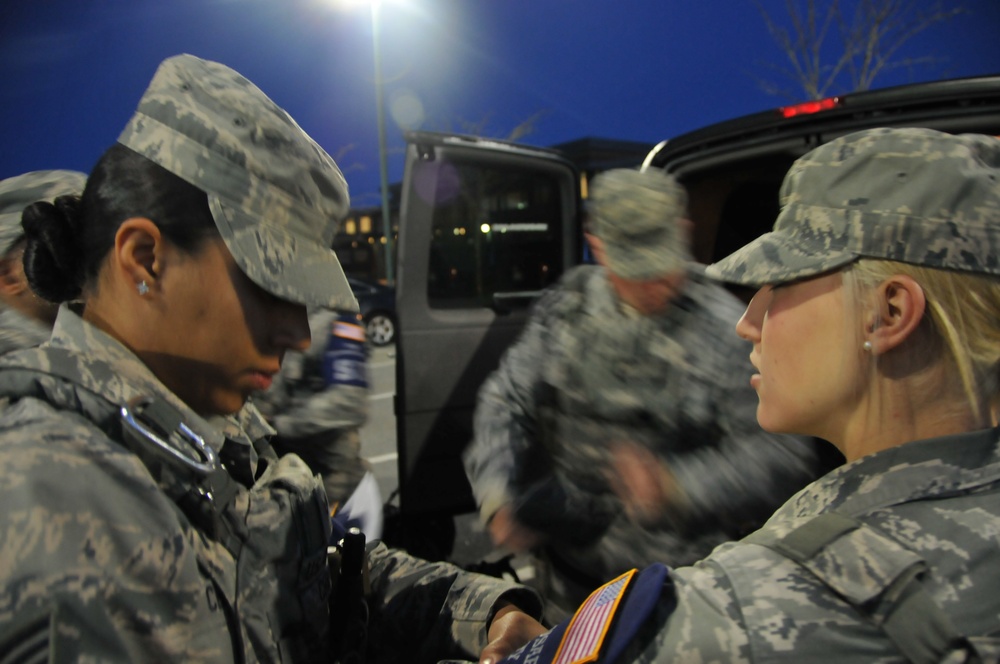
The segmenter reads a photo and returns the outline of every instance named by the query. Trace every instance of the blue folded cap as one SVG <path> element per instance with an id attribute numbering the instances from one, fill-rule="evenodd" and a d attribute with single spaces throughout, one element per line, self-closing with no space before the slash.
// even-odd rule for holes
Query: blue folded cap
<path id="1" fill-rule="evenodd" d="M 501 664 L 540 663 L 567 664 L 578 661 L 598 661 L 604 664 L 611 664 L 621 655 L 636 636 L 659 602 L 670 602 L 670 611 L 677 604 L 667 567 L 655 562 L 640 573 L 633 570 L 613 580 L 594 591 L 573 616 L 546 633 L 537 637 L 503 660 Z"/>

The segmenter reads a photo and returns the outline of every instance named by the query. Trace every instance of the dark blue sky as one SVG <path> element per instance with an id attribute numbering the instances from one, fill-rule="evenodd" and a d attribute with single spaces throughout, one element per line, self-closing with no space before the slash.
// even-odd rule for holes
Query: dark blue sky
<path id="1" fill-rule="evenodd" d="M 590 136 L 654 143 L 708 123 L 784 104 L 788 100 L 761 92 L 757 77 L 779 80 L 766 66 L 784 62 L 752 0 L 413 0 L 397 4 L 386 0 L 382 12 L 383 69 L 389 106 L 422 110 L 422 129 L 459 131 L 478 124 L 487 135 L 503 136 L 529 117 L 538 118 L 524 142 L 544 146 Z M 254 81 L 338 160 L 347 177 L 355 204 L 378 204 L 378 173 L 371 21 L 368 8 L 334 9 L 335 0 L 3 0 L 0 39 L 1 178 L 41 168 L 71 168 L 87 171 L 123 128 L 160 60 L 183 51 L 227 64 Z M 957 76 L 1000 72 L 1000 0 L 962 0 L 969 13 L 934 27 L 905 46 L 899 57 L 936 56 L 943 61 L 913 70 L 900 70 L 876 80 L 876 87 Z M 401 132 L 389 114 L 390 180 L 402 177 Z M 761 0 L 780 18 L 785 0 Z"/>

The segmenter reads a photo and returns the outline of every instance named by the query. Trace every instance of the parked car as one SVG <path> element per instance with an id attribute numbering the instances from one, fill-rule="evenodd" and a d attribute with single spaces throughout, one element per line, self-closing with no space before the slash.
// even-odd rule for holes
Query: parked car
<path id="1" fill-rule="evenodd" d="M 395 289 L 390 286 L 365 281 L 348 276 L 348 281 L 359 304 L 361 319 L 365 326 L 368 340 L 375 346 L 379 347 L 388 345 L 395 342 L 396 334 Z"/>

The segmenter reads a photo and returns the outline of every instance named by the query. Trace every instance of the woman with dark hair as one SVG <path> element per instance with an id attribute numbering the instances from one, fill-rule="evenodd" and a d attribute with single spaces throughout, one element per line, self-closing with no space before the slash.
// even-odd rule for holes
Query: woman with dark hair
<path id="1" fill-rule="evenodd" d="M 304 350 L 310 342 L 306 307 L 357 308 L 331 244 L 348 207 L 347 185 L 335 163 L 288 116 L 245 78 L 221 65 L 184 55 L 163 62 L 118 141 L 98 162 L 82 195 L 34 205 L 25 212 L 25 272 L 34 291 L 62 304 L 50 341 L 36 349 L 10 354 L 0 364 L 0 394 L 7 405 L 0 416 L 0 651 L 48 661 L 336 661 L 364 655 L 365 610 L 371 610 L 369 651 L 386 662 L 404 656 L 419 661 L 478 653 L 486 646 L 502 656 L 539 626 L 514 604 L 540 612 L 538 597 L 521 586 L 414 559 L 380 545 L 370 548 L 370 592 L 363 610 L 361 594 L 330 597 L 331 577 L 327 562 L 331 525 L 322 483 L 296 455 L 276 456 L 266 441 L 273 432 L 247 398 L 269 386 L 287 350 Z"/>

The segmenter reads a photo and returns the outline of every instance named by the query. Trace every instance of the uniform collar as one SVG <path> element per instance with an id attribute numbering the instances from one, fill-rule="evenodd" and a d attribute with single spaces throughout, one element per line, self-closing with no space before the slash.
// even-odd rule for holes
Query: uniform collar
<path id="1" fill-rule="evenodd" d="M 775 516 L 807 516 L 832 510 L 853 515 L 859 515 L 877 509 L 916 500 L 936 498 L 963 493 L 988 483 L 1000 482 L 1000 428 L 972 432 L 915 441 L 867 455 L 837 469 L 803 489 L 778 511 Z"/>

